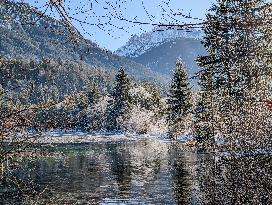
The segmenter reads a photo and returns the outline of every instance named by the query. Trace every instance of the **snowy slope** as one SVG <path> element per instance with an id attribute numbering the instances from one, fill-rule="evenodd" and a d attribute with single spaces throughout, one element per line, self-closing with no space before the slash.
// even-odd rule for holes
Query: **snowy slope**
<path id="1" fill-rule="evenodd" d="M 157 47 L 165 43 L 173 41 L 179 39 L 186 38 L 200 40 L 202 37 L 202 32 L 200 31 L 194 30 L 190 32 L 188 32 L 181 30 L 175 30 L 155 31 L 158 29 L 154 29 L 153 31 L 141 34 L 140 36 L 135 35 L 131 37 L 127 43 L 115 52 L 117 55 L 129 57 L 133 58 L 138 57 L 146 52 L 150 49 L 156 47 Z"/>

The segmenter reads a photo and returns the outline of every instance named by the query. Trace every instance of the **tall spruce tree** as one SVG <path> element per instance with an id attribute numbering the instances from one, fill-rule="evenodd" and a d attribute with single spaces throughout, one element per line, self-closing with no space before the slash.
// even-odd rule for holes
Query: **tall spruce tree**
<path id="1" fill-rule="evenodd" d="M 228 136 L 232 135 L 230 139 L 233 141 L 233 134 L 244 132 L 243 135 L 249 135 L 244 130 L 251 130 L 248 115 L 257 115 L 252 112 L 252 108 L 255 106 L 253 100 L 261 97 L 256 95 L 260 82 L 267 74 L 272 72 L 268 68 L 264 60 L 265 46 L 267 43 L 267 33 L 266 29 L 269 24 L 262 11 L 265 5 L 265 1 L 261 0 L 249 0 L 245 1 L 237 0 L 217 0 L 210 10 L 204 29 L 205 36 L 203 43 L 208 52 L 208 56 L 202 56 L 198 58 L 198 62 L 202 69 L 199 73 L 202 97 L 209 98 L 209 102 L 203 110 L 210 116 L 207 120 L 213 119 L 216 123 L 217 127 L 213 127 L 214 131 L 219 130 L 223 135 Z M 201 78 L 206 75 L 210 75 L 210 78 Z M 208 127 L 203 126 L 203 131 Z M 196 119 L 196 121 L 201 121 L 201 119 Z M 206 124 L 209 122 L 204 122 L 202 124 Z"/>
<path id="2" fill-rule="evenodd" d="M 186 71 L 183 64 L 179 59 L 176 64 L 176 69 L 173 76 L 169 92 L 167 104 L 168 104 L 168 117 L 167 115 L 168 124 L 169 136 L 174 139 L 177 135 L 182 134 L 188 129 L 189 129 L 190 119 L 191 121 L 190 116 L 192 109 L 192 93 L 190 84 L 187 72 Z"/>
<path id="3" fill-rule="evenodd" d="M 196 140 L 196 141 L 201 143 L 213 140 L 214 132 L 214 109 L 215 111 L 213 96 L 213 84 L 212 71 L 210 67 L 203 71 L 205 71 L 206 72 L 199 73 L 199 82 L 198 82 L 200 89 L 198 92 L 198 95 L 196 101 L 196 105 L 194 110 L 193 125 L 193 133 Z"/>
<path id="4" fill-rule="evenodd" d="M 89 84 L 86 89 L 86 92 L 85 90 L 88 100 L 88 104 L 89 106 L 93 106 L 94 104 L 98 103 L 99 99 L 102 97 L 98 88 L 96 84 L 94 83 L 90 84 Z"/>
<path id="5" fill-rule="evenodd" d="M 122 127 L 118 121 L 123 120 L 129 117 L 129 115 L 131 104 L 130 88 L 131 88 L 130 80 L 128 76 L 123 68 L 121 68 L 116 75 L 114 88 L 110 95 L 111 99 L 108 105 L 107 112 L 107 130 L 120 130 L 123 128 Z"/>

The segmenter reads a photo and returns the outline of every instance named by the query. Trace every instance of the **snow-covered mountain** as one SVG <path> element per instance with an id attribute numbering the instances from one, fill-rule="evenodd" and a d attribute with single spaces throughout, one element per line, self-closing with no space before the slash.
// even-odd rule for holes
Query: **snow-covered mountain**
<path id="1" fill-rule="evenodd" d="M 115 52 L 117 55 L 129 57 L 134 58 L 138 57 L 146 52 L 150 49 L 156 47 L 157 47 L 165 43 L 173 41 L 179 39 L 187 38 L 192 39 L 199 40 L 201 39 L 203 35 L 201 31 L 195 30 L 188 32 L 189 31 L 179 30 L 170 30 L 158 31 L 158 29 L 152 29 L 154 30 L 140 35 L 141 36 L 133 35 L 125 45 L 120 48 Z"/>
<path id="2" fill-rule="evenodd" d="M 201 44 L 201 40 L 203 36 L 203 32 L 195 30 L 188 32 L 181 30 L 167 30 L 163 31 L 153 31 L 142 34 L 139 36 L 135 35 L 123 46 L 115 52 L 116 54 L 127 57 L 134 61 L 142 64 L 150 68 L 154 71 L 158 72 L 165 75 L 171 76 L 172 72 L 175 67 L 176 60 L 179 58 L 183 60 L 190 77 L 193 77 L 199 68 L 196 63 L 195 60 L 198 56 L 206 54 L 205 47 Z M 196 84 L 196 82 L 192 80 L 193 84 Z"/>

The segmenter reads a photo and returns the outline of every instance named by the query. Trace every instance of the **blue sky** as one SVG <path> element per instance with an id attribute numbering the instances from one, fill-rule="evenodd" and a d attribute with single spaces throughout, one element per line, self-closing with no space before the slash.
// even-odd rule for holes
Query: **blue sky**
<path id="1" fill-rule="evenodd" d="M 85 37 L 97 43 L 99 46 L 113 51 L 125 44 L 132 35 L 152 30 L 155 26 L 147 25 L 141 25 L 120 20 L 122 18 L 131 21 L 138 21 L 155 24 L 166 23 L 175 23 L 177 19 L 179 23 L 185 22 L 187 23 L 191 22 L 193 23 L 202 21 L 200 20 L 187 19 L 179 15 L 173 15 L 176 14 L 183 14 L 202 19 L 205 18 L 205 14 L 214 0 L 133 0 L 84 0 L 80 1 L 68 0 L 63 0 L 63 4 L 70 16 L 81 21 L 87 22 L 81 25 L 78 21 L 74 20 L 73 23 Z M 26 2 L 44 11 L 44 5 L 50 0 L 23 0 Z M 57 17 L 55 10 L 49 11 L 48 14 Z M 98 24 L 104 24 L 101 26 Z"/>

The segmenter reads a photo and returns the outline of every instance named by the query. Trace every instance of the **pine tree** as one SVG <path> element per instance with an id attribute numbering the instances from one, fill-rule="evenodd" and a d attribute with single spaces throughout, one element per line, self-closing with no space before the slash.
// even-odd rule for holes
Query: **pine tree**
<path id="1" fill-rule="evenodd" d="M 236 98 L 245 98 L 244 88 L 252 86 L 254 82 L 253 74 L 264 69 L 261 65 L 257 66 L 253 66 L 258 62 L 257 55 L 263 50 L 262 46 L 263 36 L 257 24 L 263 20 L 263 16 L 258 14 L 261 6 L 263 5 L 263 0 L 250 0 L 246 1 L 234 0 L 218 0 L 216 5 L 214 5 L 210 10 L 211 13 L 207 15 L 207 22 L 204 28 L 205 35 L 204 43 L 209 55 L 200 57 L 199 61 L 201 66 L 206 67 L 206 68 L 212 65 L 215 90 L 219 94 L 227 94 Z"/>
<path id="2" fill-rule="evenodd" d="M 264 46 L 266 43 L 265 30 L 267 22 L 262 14 L 262 11 L 265 4 L 263 0 L 250 0 L 246 1 L 234 0 L 217 0 L 216 4 L 213 5 L 208 15 L 204 30 L 205 35 L 203 43 L 208 52 L 208 56 L 202 56 L 198 58 L 198 62 L 202 69 L 199 73 L 200 87 L 201 96 L 207 99 L 200 99 L 206 101 L 204 111 L 208 121 L 203 121 L 203 119 L 198 119 L 198 115 L 195 116 L 197 122 L 208 125 L 211 121 L 216 122 L 217 127 L 212 127 L 213 135 L 218 129 L 223 135 L 228 135 L 246 130 L 241 128 L 241 124 L 248 124 L 249 119 L 245 116 L 249 114 L 249 109 L 256 105 L 250 101 L 256 98 L 256 92 L 261 81 L 267 73 L 271 73 L 267 67 L 264 60 L 263 55 L 265 49 Z M 208 129 L 204 126 L 202 132 Z M 209 78 L 202 77 L 209 75 Z M 245 123 L 240 122 L 245 121 Z"/>
<path id="3" fill-rule="evenodd" d="M 187 122 L 191 120 L 189 117 L 191 113 L 192 109 L 192 93 L 190 84 L 187 73 L 182 62 L 178 60 L 176 64 L 176 67 L 170 88 L 169 93 L 167 104 L 168 104 L 168 114 L 167 118 L 168 120 L 169 134 L 171 138 L 175 138 L 178 135 L 184 133 L 189 127 Z"/>
<path id="4" fill-rule="evenodd" d="M 148 82 L 144 82 L 142 86 L 143 86 L 144 90 L 145 89 L 149 96 L 148 98 L 145 98 L 141 96 L 137 97 L 142 99 L 139 99 L 139 101 L 143 101 L 141 103 L 141 106 L 148 110 L 156 111 L 159 107 L 160 109 L 161 97 L 161 93 L 160 89 L 156 84 Z"/>
<path id="5" fill-rule="evenodd" d="M 78 101 L 79 111 L 80 112 L 75 113 L 77 120 L 76 126 L 79 128 L 86 130 L 89 129 L 90 125 L 94 124 L 93 121 L 95 119 L 91 118 L 88 114 L 89 112 L 89 108 L 91 108 L 96 105 L 101 97 L 101 96 L 97 87 L 96 84 L 92 83 L 94 84 L 89 84 L 84 92 L 80 93 L 79 93 L 77 101 Z"/>
<path id="6" fill-rule="evenodd" d="M 94 82 L 93 84 L 88 85 L 86 90 L 86 94 L 88 99 L 88 105 L 91 106 L 97 103 L 98 103 L 98 102 L 101 97 L 101 95 L 97 86 Z"/>
<path id="7" fill-rule="evenodd" d="M 196 140 L 196 141 L 201 143 L 204 142 L 210 141 L 213 139 L 214 133 L 214 108 L 212 86 L 212 76 L 210 72 L 206 72 L 201 75 L 201 77 L 199 83 L 201 89 L 198 94 L 196 101 L 196 105 L 194 110 L 193 125 L 193 133 Z"/>
<path id="8" fill-rule="evenodd" d="M 118 120 L 124 120 L 129 117 L 129 114 L 131 105 L 130 86 L 131 88 L 130 81 L 128 77 L 128 76 L 123 68 L 121 68 L 116 75 L 114 88 L 110 96 L 111 98 L 107 110 L 107 129 L 110 130 L 121 130 L 122 126 L 118 122 Z"/>

